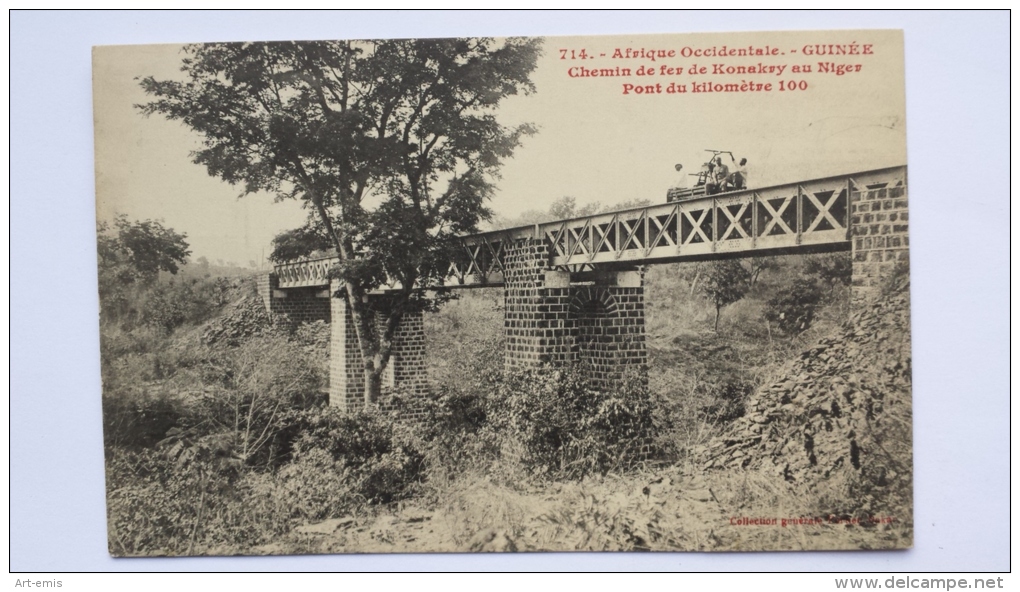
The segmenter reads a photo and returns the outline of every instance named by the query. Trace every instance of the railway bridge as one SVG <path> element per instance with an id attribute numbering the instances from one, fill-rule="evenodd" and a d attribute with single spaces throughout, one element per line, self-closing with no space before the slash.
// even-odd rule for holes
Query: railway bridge
<path id="1" fill-rule="evenodd" d="M 897 263 L 908 258 L 907 166 L 896 166 L 768 187 L 750 189 L 572 219 L 462 236 L 444 285 L 457 288 L 503 287 L 505 302 L 505 365 L 516 367 L 584 361 L 590 365 L 593 380 L 609 385 L 630 367 L 646 365 L 644 310 L 644 268 L 650 264 L 786 254 L 848 251 L 852 253 L 852 306 L 867 307 Z M 335 257 L 284 263 L 259 279 L 259 292 L 269 312 L 286 314 L 295 322 L 324 320 L 330 323 L 330 404 L 350 409 L 362 405 L 363 379 L 361 357 L 346 299 L 331 297 L 341 286 L 327 276 Z M 416 394 L 428 390 L 422 313 L 405 315 L 397 332 L 383 385 Z"/>

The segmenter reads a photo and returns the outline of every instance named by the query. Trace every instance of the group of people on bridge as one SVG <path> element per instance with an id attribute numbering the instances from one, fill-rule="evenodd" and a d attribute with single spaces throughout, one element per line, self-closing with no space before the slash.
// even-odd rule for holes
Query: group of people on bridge
<path id="1" fill-rule="evenodd" d="M 748 175 L 747 158 L 742 158 L 738 163 L 731 152 L 716 152 L 715 156 L 701 166 L 701 170 L 697 173 L 684 173 L 682 164 L 676 164 L 675 169 L 678 175 L 676 180 L 667 192 L 667 201 L 674 201 L 744 189 L 748 187 Z M 724 163 L 721 154 L 728 154 L 731 161 L 732 166 L 728 166 Z M 692 175 L 698 178 L 693 188 L 689 188 L 689 179 Z"/>

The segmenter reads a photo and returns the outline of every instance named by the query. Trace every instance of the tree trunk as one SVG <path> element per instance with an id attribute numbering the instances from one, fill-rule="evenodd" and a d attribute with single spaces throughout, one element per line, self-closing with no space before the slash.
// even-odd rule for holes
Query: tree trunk
<path id="1" fill-rule="evenodd" d="M 356 336 L 362 357 L 365 377 L 363 396 L 366 407 L 377 401 L 381 392 L 381 378 L 382 370 L 388 360 L 394 326 L 390 318 L 383 336 L 378 336 L 372 326 L 375 316 L 362 299 L 366 295 L 361 287 L 350 281 L 344 281 Z M 342 261 L 348 261 L 354 256 L 351 243 L 337 232 L 320 197 L 302 171 L 304 187 L 317 211 L 327 233 L 333 240 L 337 254 Z M 386 353 L 379 357 L 380 364 L 376 363 L 377 354 L 382 352 Z"/>
<path id="2" fill-rule="evenodd" d="M 715 319 L 714 330 L 717 334 L 718 332 L 718 326 L 721 309 L 721 307 L 717 306 L 716 307 L 716 314 Z"/>
<path id="3" fill-rule="evenodd" d="M 402 319 L 402 314 L 397 310 L 390 310 L 387 315 L 385 325 L 381 334 L 377 331 L 361 331 L 371 335 L 372 342 L 363 341 L 360 343 L 365 377 L 363 396 L 366 407 L 378 401 L 381 394 L 383 374 L 391 360 L 394 334 Z M 365 309 L 366 321 L 365 327 L 370 327 L 375 321 L 375 312 Z"/>
<path id="4" fill-rule="evenodd" d="M 693 298 L 701 273 L 701 269 L 700 264 L 695 272 L 695 276 L 691 284 L 690 288 L 689 297 Z"/>
<path id="5" fill-rule="evenodd" d="M 366 408 L 379 400 L 381 394 L 382 380 L 382 371 L 369 370 L 366 366 L 365 372 L 364 391 L 364 401 Z"/>

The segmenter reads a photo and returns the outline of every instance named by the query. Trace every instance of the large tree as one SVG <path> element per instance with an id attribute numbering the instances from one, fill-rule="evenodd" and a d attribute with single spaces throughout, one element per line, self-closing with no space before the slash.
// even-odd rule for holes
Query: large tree
<path id="1" fill-rule="evenodd" d="M 107 221 L 97 223 L 98 262 L 100 271 L 108 271 L 121 277 L 121 282 L 126 284 L 138 282 L 150 285 L 156 280 L 160 271 L 176 274 L 180 265 L 186 262 L 190 252 L 186 234 L 180 234 L 169 228 L 164 227 L 160 221 L 150 220 L 131 222 L 122 214 L 114 220 L 112 229 Z"/>
<path id="2" fill-rule="evenodd" d="M 473 231 L 490 213 L 486 207 L 501 160 L 510 157 L 524 135 L 534 132 L 530 125 L 506 126 L 497 121 L 493 111 L 507 96 L 534 91 L 530 76 L 540 52 L 539 40 L 442 39 L 323 42 L 235 43 L 186 46 L 181 67 L 185 80 L 142 79 L 142 88 L 156 99 L 138 108 L 182 122 L 205 137 L 203 148 L 192 153 L 194 162 L 205 166 L 210 174 L 243 188 L 242 195 L 268 190 L 282 199 L 301 199 L 310 210 L 314 223 L 297 234 L 325 236 L 341 261 L 333 273 L 340 280 L 351 309 L 364 362 L 366 403 L 377 399 L 396 328 L 405 312 L 434 305 L 437 297 L 420 289 L 440 284 L 447 269 L 452 235 Z M 401 286 L 383 309 L 371 310 L 367 294 L 394 279 Z"/>
<path id="3" fill-rule="evenodd" d="M 137 304 L 140 294 L 153 286 L 161 272 L 176 274 L 191 253 L 185 235 L 166 227 L 159 221 L 150 220 L 131 222 L 124 216 L 118 216 L 112 223 L 102 222 L 97 223 L 98 269 L 98 281 L 101 310 L 104 320 L 123 319 L 133 310 L 132 305 Z"/>

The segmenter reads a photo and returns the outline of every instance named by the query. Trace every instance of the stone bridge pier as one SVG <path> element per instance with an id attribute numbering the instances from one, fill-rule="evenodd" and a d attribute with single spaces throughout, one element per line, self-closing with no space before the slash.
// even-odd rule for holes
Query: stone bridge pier
<path id="1" fill-rule="evenodd" d="M 585 364 L 593 384 L 607 389 L 620 381 L 626 372 L 633 371 L 642 380 L 647 381 L 646 365 L 643 271 L 637 269 L 618 271 L 574 273 L 549 268 L 549 246 L 546 240 L 522 239 L 508 246 L 504 261 L 505 321 L 505 366 L 510 369 L 552 365 Z"/>
<path id="2" fill-rule="evenodd" d="M 628 371 L 639 380 L 647 381 L 646 364 L 643 271 L 636 269 L 617 271 L 574 273 L 549 268 L 548 242 L 526 238 L 507 247 L 504 280 L 505 322 L 505 367 L 514 368 L 584 364 L 594 384 L 607 389 L 620 382 Z M 270 313 L 285 316 L 291 324 L 324 320 L 330 325 L 329 404 L 349 411 L 363 407 L 364 366 L 349 304 L 336 279 L 327 288 L 319 286 L 279 289 L 275 273 L 259 277 L 258 291 Z M 391 357 L 383 378 L 383 395 L 379 405 L 386 410 L 394 404 L 388 395 L 393 392 L 421 396 L 429 392 L 425 338 L 422 312 L 405 314 L 395 336 Z M 370 306 L 380 312 L 385 310 L 386 295 L 370 295 Z"/>
<path id="3" fill-rule="evenodd" d="M 280 289 L 278 275 L 271 273 L 259 277 L 257 281 L 258 292 L 268 312 L 279 321 L 283 320 L 292 326 L 307 322 L 324 321 L 330 326 L 329 353 L 329 400 L 331 405 L 347 410 L 356 410 L 364 405 L 364 365 L 349 304 L 337 280 L 332 280 L 328 286 L 314 286 Z M 394 402 L 388 395 L 397 390 L 408 395 L 424 395 L 428 390 L 423 317 L 421 312 L 405 313 L 395 334 L 390 360 L 383 375 L 383 395 L 380 405 L 383 409 L 390 409 Z M 369 306 L 378 313 L 385 312 L 387 304 L 385 294 L 369 296 Z M 382 330 L 382 315 L 378 314 L 377 329 Z"/>
<path id="4" fill-rule="evenodd" d="M 331 298 L 330 375 L 330 404 L 348 410 L 364 407 L 364 384 L 365 374 L 363 360 L 349 303 L 339 281 L 331 280 L 330 291 L 335 295 Z M 406 395 L 421 396 L 428 392 L 428 379 L 426 361 L 426 346 L 422 311 L 404 313 L 401 321 L 394 335 L 390 358 L 382 378 L 382 396 L 378 405 L 385 410 L 390 410 L 394 402 L 388 395 L 396 391 Z M 381 332 L 387 306 L 386 295 L 370 295 L 368 305 L 375 311 L 377 331 Z"/>

